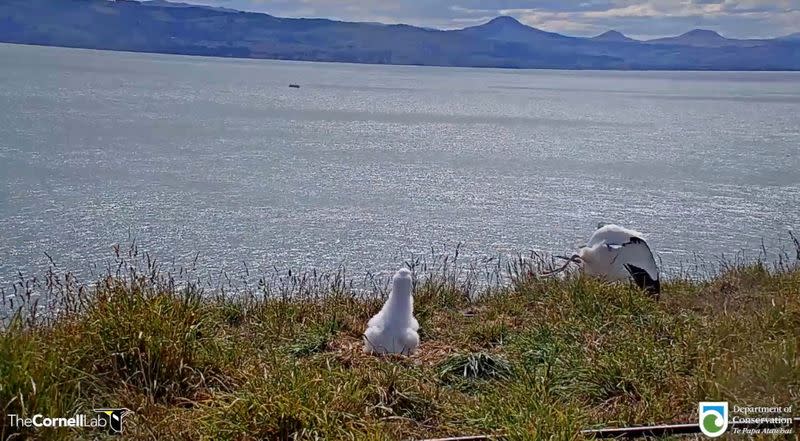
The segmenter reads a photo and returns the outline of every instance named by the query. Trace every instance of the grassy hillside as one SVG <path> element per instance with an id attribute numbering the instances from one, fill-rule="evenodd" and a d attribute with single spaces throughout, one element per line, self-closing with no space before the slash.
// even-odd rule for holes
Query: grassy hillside
<path id="1" fill-rule="evenodd" d="M 504 434 L 513 439 L 580 439 L 581 428 L 696 420 L 698 400 L 728 400 L 733 405 L 800 405 L 800 271 L 784 266 L 776 270 L 759 263 L 721 269 L 720 274 L 703 281 L 675 280 L 665 283 L 660 302 L 624 284 L 611 285 L 584 278 L 540 279 L 516 268 L 511 283 L 484 289 L 471 301 L 468 285 L 447 271 L 417 277 L 415 305 L 423 345 L 413 357 L 378 357 L 362 354 L 360 337 L 368 318 L 379 310 L 382 300 L 355 293 L 342 278 L 290 276 L 293 294 L 264 285 L 244 296 L 208 295 L 193 285 L 182 286 L 153 264 L 119 270 L 93 287 L 81 287 L 68 276 L 50 274 L 46 281 L 26 285 L 46 287 L 56 302 L 48 314 L 19 314 L 0 334 L 0 403 L 7 414 L 69 416 L 99 407 L 126 407 L 136 412 L 126 420 L 125 433 L 133 439 L 394 439 L 489 433 Z M 87 429 L 29 429 L 21 434 L 43 439 L 93 439 L 103 433 Z M 20 281 L 15 309 L 36 312 Z M 2 440 L 15 432 L 5 419 L 1 430 Z M 120 259 L 120 269 L 131 265 Z"/>

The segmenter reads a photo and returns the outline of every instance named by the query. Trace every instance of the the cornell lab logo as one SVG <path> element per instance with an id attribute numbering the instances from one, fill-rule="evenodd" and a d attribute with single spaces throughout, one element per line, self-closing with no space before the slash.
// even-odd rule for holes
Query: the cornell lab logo
<path id="1" fill-rule="evenodd" d="M 94 412 L 98 413 L 100 417 L 105 419 L 107 423 L 107 429 L 110 434 L 121 434 L 123 430 L 123 421 L 124 417 L 133 412 L 126 408 L 102 408 L 100 409 L 94 409 Z"/>
<path id="2" fill-rule="evenodd" d="M 51 417 L 40 414 L 36 414 L 29 417 L 12 414 L 8 415 L 8 423 L 11 427 L 24 428 L 46 428 L 79 427 L 98 429 L 106 429 L 110 435 L 123 433 L 123 423 L 124 417 L 132 412 L 126 408 L 101 408 L 93 410 L 97 414 L 94 418 L 84 414 L 76 414 L 71 417 Z"/>

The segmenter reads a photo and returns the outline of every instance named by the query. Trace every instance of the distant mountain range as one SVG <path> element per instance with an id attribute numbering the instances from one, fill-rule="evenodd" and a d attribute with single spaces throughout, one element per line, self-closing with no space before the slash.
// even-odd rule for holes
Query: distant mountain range
<path id="1" fill-rule="evenodd" d="M 0 5 L 0 42 L 130 51 L 230 57 L 416 65 L 526 68 L 673 70 L 800 70 L 800 33 L 773 39 L 743 40 L 726 38 L 713 31 L 697 29 L 678 36 L 645 41 L 631 39 L 616 31 L 609 31 L 592 38 L 573 37 L 529 27 L 510 17 L 498 17 L 482 25 L 456 30 L 437 30 L 404 25 L 344 22 L 322 19 L 291 19 L 262 14 L 159 0 L 141 2 L 129 0 L 1 0 Z"/>

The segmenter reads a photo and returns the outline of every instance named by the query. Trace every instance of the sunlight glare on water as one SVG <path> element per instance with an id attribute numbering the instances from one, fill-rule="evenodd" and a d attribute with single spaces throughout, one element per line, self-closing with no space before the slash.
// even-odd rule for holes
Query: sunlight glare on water
<path id="1" fill-rule="evenodd" d="M 46 250 L 60 266 L 81 273 L 112 258 L 111 245 L 135 240 L 159 259 L 189 262 L 199 253 L 199 265 L 211 271 L 240 271 L 244 261 L 255 272 L 273 267 L 334 269 L 345 264 L 352 274 L 396 268 L 409 254 L 451 248 L 461 241 L 468 256 L 541 250 L 562 253 L 585 241 L 598 222 L 615 222 L 644 232 L 667 266 L 701 255 L 711 257 L 745 251 L 756 257 L 763 241 L 770 252 L 790 247 L 787 229 L 800 230 L 800 73 L 528 71 L 335 64 L 221 59 L 0 45 L 0 265 L 0 283 L 10 284 L 19 269 L 27 275 L 47 268 Z"/>

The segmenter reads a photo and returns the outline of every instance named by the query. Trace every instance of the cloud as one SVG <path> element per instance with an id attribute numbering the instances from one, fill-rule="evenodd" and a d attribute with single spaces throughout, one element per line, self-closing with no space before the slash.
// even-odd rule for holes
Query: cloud
<path id="1" fill-rule="evenodd" d="M 269 13 L 273 15 L 291 17 L 321 17 L 352 21 L 377 21 L 387 23 L 401 23 L 446 29 L 460 28 L 482 23 L 498 15 L 511 15 L 528 24 L 545 30 L 577 35 L 593 35 L 613 28 L 634 37 L 649 38 L 679 34 L 698 27 L 713 29 L 726 36 L 741 38 L 757 38 L 777 36 L 800 31 L 800 0 L 520 0 L 256 0 L 182 0 L 196 3 Z"/>

